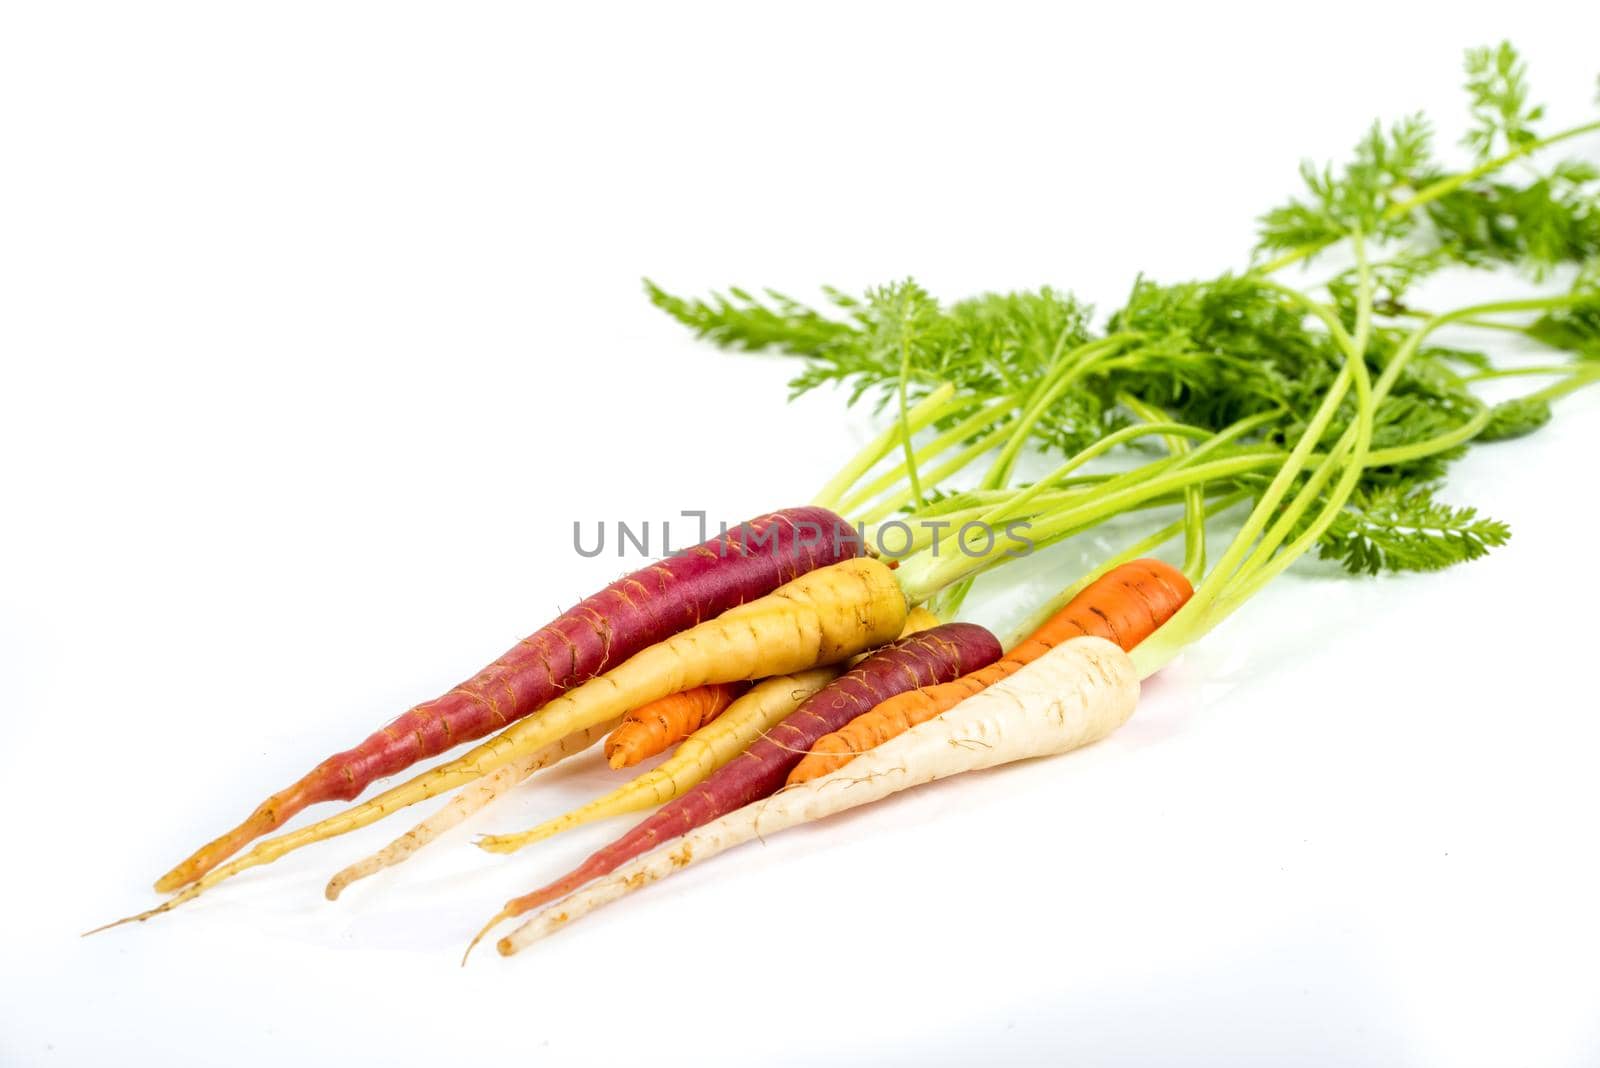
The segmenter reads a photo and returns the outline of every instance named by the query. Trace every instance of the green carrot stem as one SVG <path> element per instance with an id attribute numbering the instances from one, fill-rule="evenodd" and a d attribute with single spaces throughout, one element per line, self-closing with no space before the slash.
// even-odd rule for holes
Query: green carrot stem
<path id="1" fill-rule="evenodd" d="M 1354 243 L 1358 272 L 1356 328 L 1348 352 L 1356 393 L 1356 421 L 1322 463 L 1254 553 L 1243 564 L 1239 573 L 1244 577 L 1239 592 L 1220 598 L 1214 620 L 1220 621 L 1272 577 L 1281 572 L 1318 540 L 1342 509 L 1355 488 L 1367 464 L 1373 430 L 1375 409 L 1382 396 L 1375 394 L 1365 362 L 1371 334 L 1373 283 L 1362 237 L 1357 234 Z M 1317 497 L 1330 474 L 1342 460 L 1343 465 L 1338 483 L 1312 524 L 1280 553 L 1273 555 L 1307 508 Z M 1381 380 L 1385 393 L 1431 328 L 1425 324 L 1411 335 L 1391 360 Z"/>
<path id="2" fill-rule="evenodd" d="M 813 502 L 818 506 L 832 508 L 839 497 L 896 445 L 902 437 L 956 411 L 962 410 L 974 403 L 969 396 L 956 397 L 954 384 L 946 383 L 939 386 L 906 413 L 904 419 L 887 428 L 858 452 L 820 491 Z"/>
<path id="3" fill-rule="evenodd" d="M 1494 368 L 1465 376 L 1461 381 L 1472 383 L 1515 377 L 1532 376 L 1550 376 L 1567 375 L 1582 369 L 1579 364 L 1565 364 L 1563 365 L 1548 365 L 1513 368 Z"/>
<path id="4" fill-rule="evenodd" d="M 1182 569 L 1193 585 L 1204 575 L 1206 558 L 1205 535 L 1205 486 L 1197 485 L 1184 488 L 1185 517 L 1184 521 L 1185 551 Z M 1168 417 L 1165 412 L 1126 393 L 1121 393 L 1118 402 L 1152 425 L 1158 425 Z M 1190 451 L 1191 445 L 1180 434 L 1166 434 L 1162 438 L 1173 457 L 1181 457 Z"/>
<path id="5" fill-rule="evenodd" d="M 915 455 L 918 464 L 924 464 L 977 433 L 991 426 L 1017 407 L 1020 400 L 1019 395 L 1008 395 L 983 408 L 918 449 Z M 870 482 L 854 488 L 839 501 L 837 510 L 842 514 L 848 515 L 899 483 L 906 475 L 907 467 L 903 463 L 891 468 Z M 930 473 L 929 482 L 935 484 L 939 481 Z"/>
<path id="6" fill-rule="evenodd" d="M 1600 380 L 1600 362 L 1591 366 L 1574 372 L 1564 381 L 1553 384 L 1528 395 L 1523 400 L 1542 401 L 1552 401 Z"/>
<path id="7" fill-rule="evenodd" d="M 913 499 L 920 505 L 924 499 L 912 441 L 914 431 L 909 422 L 907 394 L 911 363 L 911 347 L 909 333 L 903 324 L 900 334 L 901 359 L 897 387 L 897 395 L 901 441 L 905 458 L 904 463 Z"/>
<path id="8" fill-rule="evenodd" d="M 964 469 L 978 458 L 997 447 L 1001 440 L 1009 434 L 1011 424 L 1006 423 L 964 447 L 928 472 L 929 483 L 935 485 Z M 879 522 L 913 503 L 911 492 L 907 490 L 882 498 L 859 517 L 869 523 Z M 936 506 L 937 501 L 920 506 L 918 511 Z"/>
<path id="9" fill-rule="evenodd" d="M 1241 564 L 1239 574 L 1246 574 L 1266 562 L 1294 529 L 1302 516 L 1341 464 L 1348 477 L 1359 478 L 1365 459 L 1365 448 L 1359 459 L 1344 463 L 1346 457 L 1359 443 L 1362 416 L 1371 421 L 1370 413 L 1361 407 L 1361 391 L 1371 392 L 1370 385 L 1361 381 L 1367 377 L 1365 358 L 1371 332 L 1373 282 L 1365 251 L 1365 243 L 1358 235 L 1354 243 L 1358 272 L 1356 329 L 1353 336 L 1340 333 L 1342 347 L 1348 360 L 1360 364 L 1354 379 L 1358 390 L 1358 419 L 1342 435 L 1330 452 L 1319 461 L 1305 484 L 1295 495 Z M 1420 327 L 1404 345 L 1392 362 L 1403 365 L 1427 331 Z M 1310 304 L 1310 310 L 1330 325 L 1339 321 L 1325 305 Z M 1384 382 L 1393 382 L 1393 375 L 1388 375 Z"/>
<path id="10" fill-rule="evenodd" d="M 1436 180 L 1404 201 L 1392 203 L 1382 214 L 1383 221 L 1394 221 L 1480 178 L 1545 147 L 1591 132 L 1600 131 L 1600 120 L 1569 128 L 1545 138 L 1516 147 L 1467 171 Z M 1313 255 L 1337 242 L 1340 238 L 1327 238 L 1294 249 L 1254 269 L 1254 273 L 1266 275 Z"/>
<path id="11" fill-rule="evenodd" d="M 1046 490 L 1059 479 L 1064 478 L 1085 464 L 1118 446 L 1147 436 L 1162 435 L 1171 440 L 1180 440 L 1185 437 L 1204 439 L 1211 437 L 1212 432 L 1199 427 L 1168 421 L 1142 424 L 1124 427 L 1105 436 L 1081 450 L 1051 472 L 1009 500 L 1006 504 L 996 508 L 982 517 L 981 521 L 993 524 L 1020 513 L 1021 508 Z"/>
<path id="12" fill-rule="evenodd" d="M 1053 403 L 1098 359 L 1114 352 L 1138 336 L 1130 332 L 1123 332 L 1081 345 L 1058 360 L 1061 366 L 1045 378 L 1033 401 L 1025 411 L 981 485 L 986 488 L 1000 488 L 1007 481 L 1020 454 L 1038 421 Z"/>
<path id="13" fill-rule="evenodd" d="M 1092 498 L 1034 524 L 1023 537 L 997 533 L 994 545 L 981 554 L 934 554 L 925 550 L 901 562 L 898 573 L 901 585 L 911 603 L 920 603 L 939 591 L 984 571 L 1004 559 L 1013 558 L 1047 542 L 1059 534 L 1076 530 L 1128 510 L 1133 506 L 1176 492 L 1191 484 L 1201 484 L 1267 468 L 1278 460 L 1278 454 L 1269 452 L 1234 456 L 1126 484 L 1111 492 L 1096 492 Z"/>

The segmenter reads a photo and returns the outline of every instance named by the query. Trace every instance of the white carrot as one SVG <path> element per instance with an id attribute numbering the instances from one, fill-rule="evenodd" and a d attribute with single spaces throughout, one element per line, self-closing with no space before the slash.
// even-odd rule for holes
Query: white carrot
<path id="1" fill-rule="evenodd" d="M 351 883 L 408 860 L 415 852 L 490 804 L 520 782 L 541 770 L 587 749 L 605 737 L 620 722 L 619 718 L 582 729 L 503 767 L 466 787 L 441 808 L 380 850 L 341 870 L 328 883 L 324 893 L 329 901 L 335 900 Z"/>
<path id="2" fill-rule="evenodd" d="M 1068 642 L 942 714 L 861 755 L 841 769 L 736 810 L 632 860 L 539 912 L 498 943 L 500 953 L 510 955 L 576 919 L 677 870 L 748 841 L 880 799 L 895 792 L 960 773 L 1071 750 L 1105 737 L 1128 719 L 1139 695 L 1138 671 L 1123 650 L 1101 638 L 1083 637 Z"/>

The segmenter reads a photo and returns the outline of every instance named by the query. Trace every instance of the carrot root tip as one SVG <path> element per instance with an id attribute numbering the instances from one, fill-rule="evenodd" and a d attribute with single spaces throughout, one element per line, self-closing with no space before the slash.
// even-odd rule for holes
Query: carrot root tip
<path id="1" fill-rule="evenodd" d="M 507 910 L 503 910 L 492 917 L 489 921 L 472 939 L 469 943 L 461 958 L 461 966 L 465 967 L 468 958 L 473 950 L 486 935 L 496 926 L 511 915 Z M 501 951 L 503 955 L 505 951 L 502 947 Z"/>
<path id="2" fill-rule="evenodd" d="M 96 927 L 81 933 L 80 937 L 84 938 L 133 922 L 142 922 L 143 916 L 129 916 Z"/>
<path id="3" fill-rule="evenodd" d="M 142 923 L 156 915 L 169 910 L 177 902 L 166 902 L 159 906 L 142 912 L 124 917 L 83 932 L 79 937 L 86 937 L 128 924 L 135 923 Z"/>

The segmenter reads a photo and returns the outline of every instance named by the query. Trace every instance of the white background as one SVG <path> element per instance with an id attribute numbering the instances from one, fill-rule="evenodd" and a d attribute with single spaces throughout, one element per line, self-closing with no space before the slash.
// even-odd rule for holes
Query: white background
<path id="1" fill-rule="evenodd" d="M 416 861 L 324 903 L 327 874 L 408 826 L 402 817 L 256 872 L 157 922 L 79 941 L 79 930 L 152 903 L 151 879 L 319 758 L 460 679 L 625 565 L 571 552 L 571 520 L 663 518 L 686 506 L 733 519 L 806 499 L 871 430 L 829 394 L 784 404 L 791 362 L 722 355 L 693 341 L 640 298 L 641 274 L 685 292 L 732 284 L 857 288 L 912 273 L 941 296 L 1055 282 L 1111 307 L 1140 269 L 1170 280 L 1242 265 L 1256 213 L 1292 191 L 1298 158 L 1340 156 L 1370 118 L 1424 108 L 1460 135 L 1459 51 L 1509 35 L 1523 46 L 1558 126 L 1591 107 L 1600 25 L 1591 5 L 1101 5 L 594 7 L 561 15 L 510 5 L 9 5 L 0 24 L 0 604 L 5 803 L 0 1063 L 76 1064 L 911 1062 L 1593 1064 L 1600 1055 L 1600 869 L 1595 860 L 1594 544 L 1600 391 L 1572 399 L 1539 436 L 1482 450 L 1457 467 L 1450 493 L 1514 524 L 1515 541 L 1486 561 L 1442 575 L 1365 581 L 1299 568 L 1152 683 L 1135 721 L 1109 742 L 1072 756 L 944 784 L 722 857 L 507 962 L 488 952 L 457 969 L 464 939 L 505 897 L 540 884 L 627 825 L 607 823 L 505 861 L 471 848 L 473 832 L 527 826 L 613 783 L 592 761 L 549 775 Z M 1057 571 L 980 587 L 972 617 L 1002 625 L 1114 543 L 1096 541 L 1057 557 Z"/>

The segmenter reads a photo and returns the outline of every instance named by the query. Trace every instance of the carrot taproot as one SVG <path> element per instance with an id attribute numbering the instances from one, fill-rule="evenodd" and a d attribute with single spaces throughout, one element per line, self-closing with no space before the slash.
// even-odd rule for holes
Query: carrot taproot
<path id="1" fill-rule="evenodd" d="M 605 755 L 613 770 L 630 767 L 673 746 L 724 712 L 746 687 L 738 683 L 722 683 L 699 687 L 659 699 L 629 712 L 606 740 Z"/>
<path id="2" fill-rule="evenodd" d="M 841 677 L 824 687 L 737 757 L 564 876 L 545 887 L 511 901 L 485 927 L 479 937 L 502 920 L 519 915 L 566 894 L 654 846 L 779 789 L 789 771 L 815 740 L 889 697 L 915 687 L 953 679 L 994 661 L 1002 654 L 997 640 L 986 629 L 971 623 L 949 623 L 903 638 L 872 653 Z"/>
<path id="3" fill-rule="evenodd" d="M 1072 750 L 1107 736 L 1130 717 L 1138 700 L 1139 675 L 1126 652 L 1099 637 L 1079 637 L 1066 642 L 931 721 L 923 722 L 861 757 L 850 766 L 744 806 L 634 858 L 540 911 L 498 942 L 499 952 L 510 955 L 614 900 L 744 842 L 881 799 L 899 791 L 965 772 Z"/>
<path id="4" fill-rule="evenodd" d="M 475 780 L 566 735 L 609 720 L 640 704 L 695 686 L 785 674 L 840 660 L 891 640 L 904 626 L 909 606 L 892 570 L 880 560 L 864 556 L 810 571 L 760 599 L 749 602 L 647 648 L 604 675 L 588 681 L 455 760 L 432 769 L 361 804 L 309 826 L 257 843 L 249 852 L 210 871 L 156 907 L 96 929 L 101 930 L 164 913 L 238 873 L 274 861 L 295 850 L 366 826 L 400 809 Z M 933 680 L 918 677 L 910 685 Z"/>
<path id="5" fill-rule="evenodd" d="M 610 793 L 524 832 L 484 837 L 475 844 L 491 852 L 508 853 L 593 821 L 640 811 L 673 800 L 739 754 L 842 672 L 839 666 L 830 666 L 799 673 L 766 679 L 756 684 L 715 720 L 683 741 L 670 758 Z M 900 637 L 939 626 L 941 620 L 926 608 L 917 607 L 910 611 Z"/>
<path id="6" fill-rule="evenodd" d="M 819 740 L 791 772 L 787 785 L 796 785 L 828 774 L 895 736 L 946 711 L 977 692 L 1005 678 L 1063 642 L 1087 635 L 1109 639 L 1128 652 L 1174 615 L 1192 594 L 1192 587 L 1182 572 L 1156 559 L 1138 559 L 1119 566 L 1091 583 L 1037 630 L 1002 659 L 958 680 L 899 694 Z"/>
<path id="7" fill-rule="evenodd" d="M 370 783 L 518 720 L 569 689 L 599 675 L 651 645 L 730 609 L 765 595 L 807 571 L 858 555 L 862 546 L 846 521 L 825 508 L 803 507 L 774 512 L 749 521 L 699 545 L 619 579 L 525 639 L 476 675 L 439 698 L 415 706 L 355 747 L 327 758 L 294 784 L 266 798 L 241 824 L 206 844 L 157 880 L 155 888 L 166 893 L 196 880 L 251 841 L 274 830 L 307 806 L 324 801 L 354 799 Z"/>
<path id="8" fill-rule="evenodd" d="M 417 851 L 486 807 L 533 773 L 586 750 L 603 738 L 620 721 L 612 721 L 577 731 L 468 785 L 441 808 L 381 849 L 335 874 L 325 888 L 326 899 L 335 900 L 352 883 L 410 859 Z"/>

